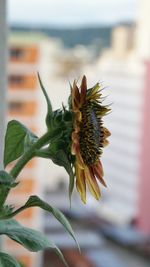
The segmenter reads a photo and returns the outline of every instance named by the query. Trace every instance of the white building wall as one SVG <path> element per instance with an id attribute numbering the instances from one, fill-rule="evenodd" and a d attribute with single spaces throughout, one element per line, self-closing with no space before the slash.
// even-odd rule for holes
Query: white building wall
<path id="1" fill-rule="evenodd" d="M 120 69 L 120 71 L 116 70 L 115 60 L 112 71 L 104 69 L 105 71 L 99 68 L 91 69 L 90 67 L 84 71 L 87 75 L 89 82 L 89 87 L 93 81 L 97 82 L 99 76 L 99 81 L 102 82 L 102 87 L 107 87 L 102 93 L 107 96 L 105 103 L 111 103 L 112 112 L 108 116 L 104 117 L 104 125 L 111 131 L 111 137 L 109 137 L 110 145 L 105 148 L 101 159 L 104 169 L 104 178 L 107 184 L 107 189 L 101 187 L 102 189 L 102 199 L 97 204 L 90 196 L 89 205 L 95 206 L 98 212 L 102 217 L 106 218 L 112 222 L 120 224 L 124 224 L 129 222 L 136 218 L 138 206 L 138 198 L 139 168 L 140 164 L 139 160 L 139 156 L 141 145 L 140 141 L 142 130 L 141 124 L 142 118 L 143 92 L 143 74 L 138 72 L 137 75 L 129 71 L 125 68 Z"/>
<path id="2" fill-rule="evenodd" d="M 148 0 L 138 0 L 137 17 L 137 27 L 136 38 L 136 42 L 137 54 L 140 59 L 145 60 L 150 59 L 150 14 L 150 1 Z"/>

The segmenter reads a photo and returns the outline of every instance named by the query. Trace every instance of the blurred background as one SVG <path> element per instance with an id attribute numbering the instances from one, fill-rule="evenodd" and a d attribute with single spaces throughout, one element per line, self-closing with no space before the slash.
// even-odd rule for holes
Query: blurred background
<path id="1" fill-rule="evenodd" d="M 52 205 L 61 209 L 68 217 L 72 225 L 82 250 L 82 254 L 80 256 L 73 241 L 55 219 L 35 208 L 27 210 L 17 217 L 23 224 L 41 230 L 62 249 L 70 267 L 150 267 L 150 212 L 149 208 L 150 198 L 150 70 L 150 0 L 78 0 L 74 1 L 64 0 L 32 0 L 28 1 L 10 0 L 0 0 L 0 129 L 1 163 L 3 150 L 2 143 L 7 121 L 13 119 L 19 120 L 40 136 L 45 130 L 44 119 L 46 112 L 46 105 L 37 78 L 38 70 L 55 109 L 61 107 L 62 103 L 66 104 L 70 92 L 69 83 L 76 79 L 81 79 L 84 74 L 88 77 L 88 87 L 98 82 L 106 89 L 102 92 L 107 96 L 105 104 L 111 103 L 112 113 L 104 119 L 105 125 L 111 131 L 110 144 L 104 151 L 102 158 L 105 174 L 105 178 L 108 188 L 102 190 L 102 199 L 97 203 L 89 194 L 86 206 L 82 204 L 77 193 L 75 191 L 72 198 L 72 208 L 69 207 L 68 188 L 68 175 L 62 168 L 56 166 L 48 160 L 35 159 L 29 162 L 19 177 L 20 184 L 12 193 L 8 201 L 17 207 L 24 203 L 30 194 L 37 194 Z M 15 256 L 27 267 L 63 267 L 62 263 L 52 251 L 34 254 L 27 251 L 8 239 L 3 239 L 3 247 Z"/>

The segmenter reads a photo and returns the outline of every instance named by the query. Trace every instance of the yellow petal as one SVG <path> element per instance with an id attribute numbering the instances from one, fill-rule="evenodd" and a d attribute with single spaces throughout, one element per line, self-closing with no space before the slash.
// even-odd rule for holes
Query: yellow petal
<path id="1" fill-rule="evenodd" d="M 81 122 L 82 118 L 82 113 L 78 110 L 76 111 L 74 111 L 75 119 L 76 121 Z"/>
<path id="2" fill-rule="evenodd" d="M 80 103 L 81 105 L 85 102 L 86 98 L 87 84 L 86 76 L 84 75 L 81 82 L 81 99 Z"/>
<path id="3" fill-rule="evenodd" d="M 86 182 L 91 193 L 98 201 L 100 197 L 100 190 L 95 177 L 90 173 L 88 167 L 86 167 L 84 171 L 85 171 Z"/>
<path id="4" fill-rule="evenodd" d="M 80 101 L 80 97 L 79 88 L 77 86 L 75 80 L 73 84 L 72 93 L 71 92 L 72 96 L 72 104 L 73 108 L 75 108 L 79 106 Z"/>
<path id="5" fill-rule="evenodd" d="M 109 143 L 109 142 L 106 138 L 103 142 L 103 147 L 106 147 Z"/>
<path id="6" fill-rule="evenodd" d="M 76 187 L 80 195 L 81 199 L 83 202 L 84 203 L 86 203 L 86 185 L 85 180 L 84 171 L 79 168 L 77 164 L 76 166 Z"/>
<path id="7" fill-rule="evenodd" d="M 104 176 L 103 168 L 102 164 L 100 160 L 98 160 L 94 166 L 96 167 L 97 171 L 98 172 L 100 176 Z"/>
<path id="8" fill-rule="evenodd" d="M 96 163 L 96 164 L 92 166 L 92 169 L 94 174 L 101 183 L 103 186 L 107 187 L 107 186 L 103 178 L 103 169 L 101 163 L 102 162 L 100 162 Z"/>
<path id="9" fill-rule="evenodd" d="M 72 155 L 76 155 L 77 151 L 77 145 L 74 143 L 72 143 L 71 149 L 71 153 Z"/>
<path id="10" fill-rule="evenodd" d="M 105 127 L 103 127 L 103 131 L 104 135 L 106 138 L 110 136 L 111 136 L 111 134 L 109 130 Z"/>
<path id="11" fill-rule="evenodd" d="M 77 148 L 76 159 L 77 163 L 80 168 L 80 169 L 84 169 L 85 167 L 85 165 L 83 161 L 82 157 L 80 153 L 79 148 Z"/>

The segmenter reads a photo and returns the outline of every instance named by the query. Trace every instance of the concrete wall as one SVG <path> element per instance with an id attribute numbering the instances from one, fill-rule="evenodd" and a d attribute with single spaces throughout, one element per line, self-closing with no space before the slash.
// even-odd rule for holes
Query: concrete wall
<path id="1" fill-rule="evenodd" d="M 0 168 L 2 168 L 3 149 L 4 132 L 5 124 L 5 120 L 6 102 L 6 70 L 7 52 L 7 35 L 6 16 L 6 0 L 1 0 L 0 3 L 0 46 Z"/>

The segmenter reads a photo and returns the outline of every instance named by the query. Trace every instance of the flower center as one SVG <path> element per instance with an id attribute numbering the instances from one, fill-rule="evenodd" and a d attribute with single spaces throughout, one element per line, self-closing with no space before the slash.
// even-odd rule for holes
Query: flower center
<path id="1" fill-rule="evenodd" d="M 80 149 L 81 155 L 85 164 L 89 166 L 95 163 L 98 159 L 100 155 L 100 151 L 101 131 L 101 122 L 100 118 L 97 117 L 96 112 L 91 102 L 87 101 L 82 107 L 80 111 L 81 111 L 82 115 L 82 119 L 80 127 L 79 138 Z"/>

